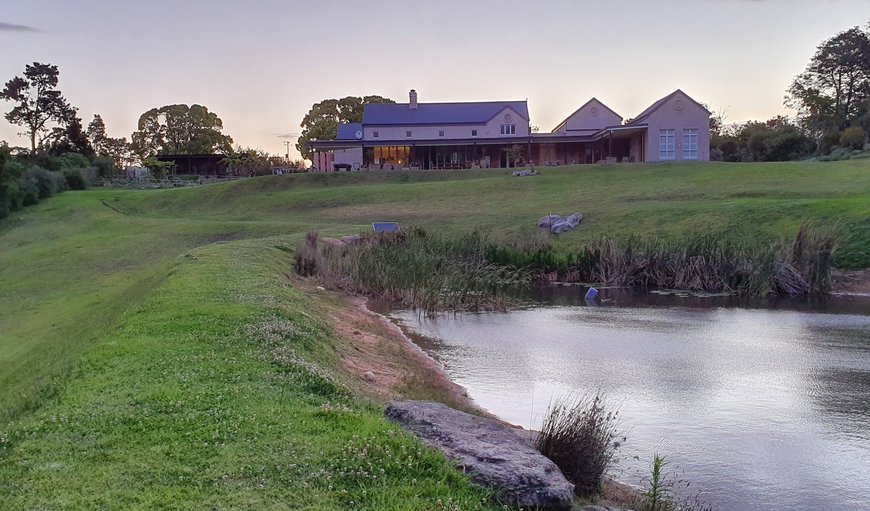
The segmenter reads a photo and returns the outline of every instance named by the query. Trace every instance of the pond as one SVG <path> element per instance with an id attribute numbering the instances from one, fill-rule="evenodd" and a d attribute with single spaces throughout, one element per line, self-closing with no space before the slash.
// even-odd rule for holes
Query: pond
<path id="1" fill-rule="evenodd" d="M 718 510 L 870 509 L 870 297 L 834 297 L 817 301 L 795 300 L 743 302 L 733 297 L 651 294 L 605 289 L 593 304 L 583 301 L 586 288 L 555 286 L 537 291 L 532 305 L 511 312 L 451 315 L 428 319 L 410 311 L 385 311 L 431 356 L 483 407 L 507 421 L 537 429 L 553 398 L 605 391 L 608 403 L 618 409 L 627 438 L 615 476 L 627 482 L 641 485 L 649 470 L 654 453 L 664 454 L 674 470 Z"/>

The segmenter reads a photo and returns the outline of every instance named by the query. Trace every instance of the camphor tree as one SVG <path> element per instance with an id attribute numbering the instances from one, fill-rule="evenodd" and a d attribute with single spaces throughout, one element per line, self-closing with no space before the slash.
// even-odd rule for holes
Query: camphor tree
<path id="1" fill-rule="evenodd" d="M 5 87 L 0 93 L 0 99 L 16 104 L 5 116 L 9 123 L 21 126 L 27 130 L 21 135 L 27 135 L 31 143 L 31 150 L 34 154 L 41 145 L 46 135 L 51 133 L 54 127 L 64 126 L 71 117 L 75 118 L 75 112 L 57 88 L 59 73 L 57 66 L 36 62 L 26 66 L 23 76 L 17 76 L 6 83 Z"/>
<path id="2" fill-rule="evenodd" d="M 817 139 L 829 133 L 836 133 L 852 125 L 867 124 L 870 113 L 870 34 L 857 26 L 838 34 L 820 44 L 805 71 L 796 77 L 787 92 L 785 105 L 797 109 L 800 126 Z"/>
<path id="3" fill-rule="evenodd" d="M 351 96 L 338 99 L 327 99 L 314 104 L 301 123 L 302 131 L 296 146 L 303 158 L 310 159 L 311 153 L 308 142 L 315 140 L 334 140 L 337 135 L 337 128 L 339 123 L 357 123 L 362 122 L 364 105 L 378 103 L 396 103 L 393 100 L 375 95 L 370 96 L 358 97 Z"/>
<path id="4" fill-rule="evenodd" d="M 207 107 L 195 104 L 191 105 L 178 104 L 154 108 L 141 115 L 138 122 L 138 130 L 132 134 L 132 148 L 142 158 L 148 158 L 156 155 L 177 154 L 210 154 L 215 153 L 228 154 L 232 152 L 232 138 L 222 133 L 223 123 L 215 113 L 209 111 Z"/>

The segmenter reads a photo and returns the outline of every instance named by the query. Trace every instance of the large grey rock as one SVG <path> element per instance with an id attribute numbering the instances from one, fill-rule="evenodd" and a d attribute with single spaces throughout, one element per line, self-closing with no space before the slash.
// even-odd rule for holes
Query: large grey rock
<path id="1" fill-rule="evenodd" d="M 538 228 L 550 229 L 554 223 L 558 222 L 562 220 L 561 216 L 557 215 L 550 214 L 539 219 L 537 224 Z"/>
<path id="2" fill-rule="evenodd" d="M 550 231 L 557 234 L 569 231 L 575 229 L 579 225 L 583 218 L 582 213 L 575 213 L 563 219 L 554 223 L 550 227 Z"/>
<path id="3" fill-rule="evenodd" d="M 566 510 L 571 508 L 573 496 L 573 485 L 568 482 L 554 463 L 542 455 L 512 429 L 497 420 L 479 417 L 455 410 L 439 403 L 419 401 L 409 401 L 390 404 L 384 413 L 388 419 L 399 424 L 429 445 L 437 449 L 459 464 L 475 483 L 491 488 L 496 492 L 501 502 L 515 506 L 541 509 Z"/>

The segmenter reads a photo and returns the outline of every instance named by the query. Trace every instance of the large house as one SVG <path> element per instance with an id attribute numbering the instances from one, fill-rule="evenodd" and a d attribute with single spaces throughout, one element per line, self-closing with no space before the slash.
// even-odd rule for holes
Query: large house
<path id="1" fill-rule="evenodd" d="M 407 104 L 365 104 L 362 123 L 340 124 L 336 140 L 311 141 L 314 164 L 319 170 L 484 168 L 505 167 L 528 163 L 540 166 L 607 162 L 708 161 L 710 112 L 680 89 L 657 101 L 637 116 L 627 121 L 594 97 L 570 115 L 549 133 L 532 133 L 527 101 L 462 102 L 456 103 L 419 103 L 416 91 L 411 90 Z"/>

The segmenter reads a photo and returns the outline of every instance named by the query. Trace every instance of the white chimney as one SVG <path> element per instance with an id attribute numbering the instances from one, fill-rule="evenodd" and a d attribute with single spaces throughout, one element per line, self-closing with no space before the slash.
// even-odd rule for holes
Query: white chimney
<path id="1" fill-rule="evenodd" d="M 411 89 L 409 93 L 409 108 L 412 109 L 417 109 L 418 105 L 417 96 L 417 92 L 413 89 Z"/>

